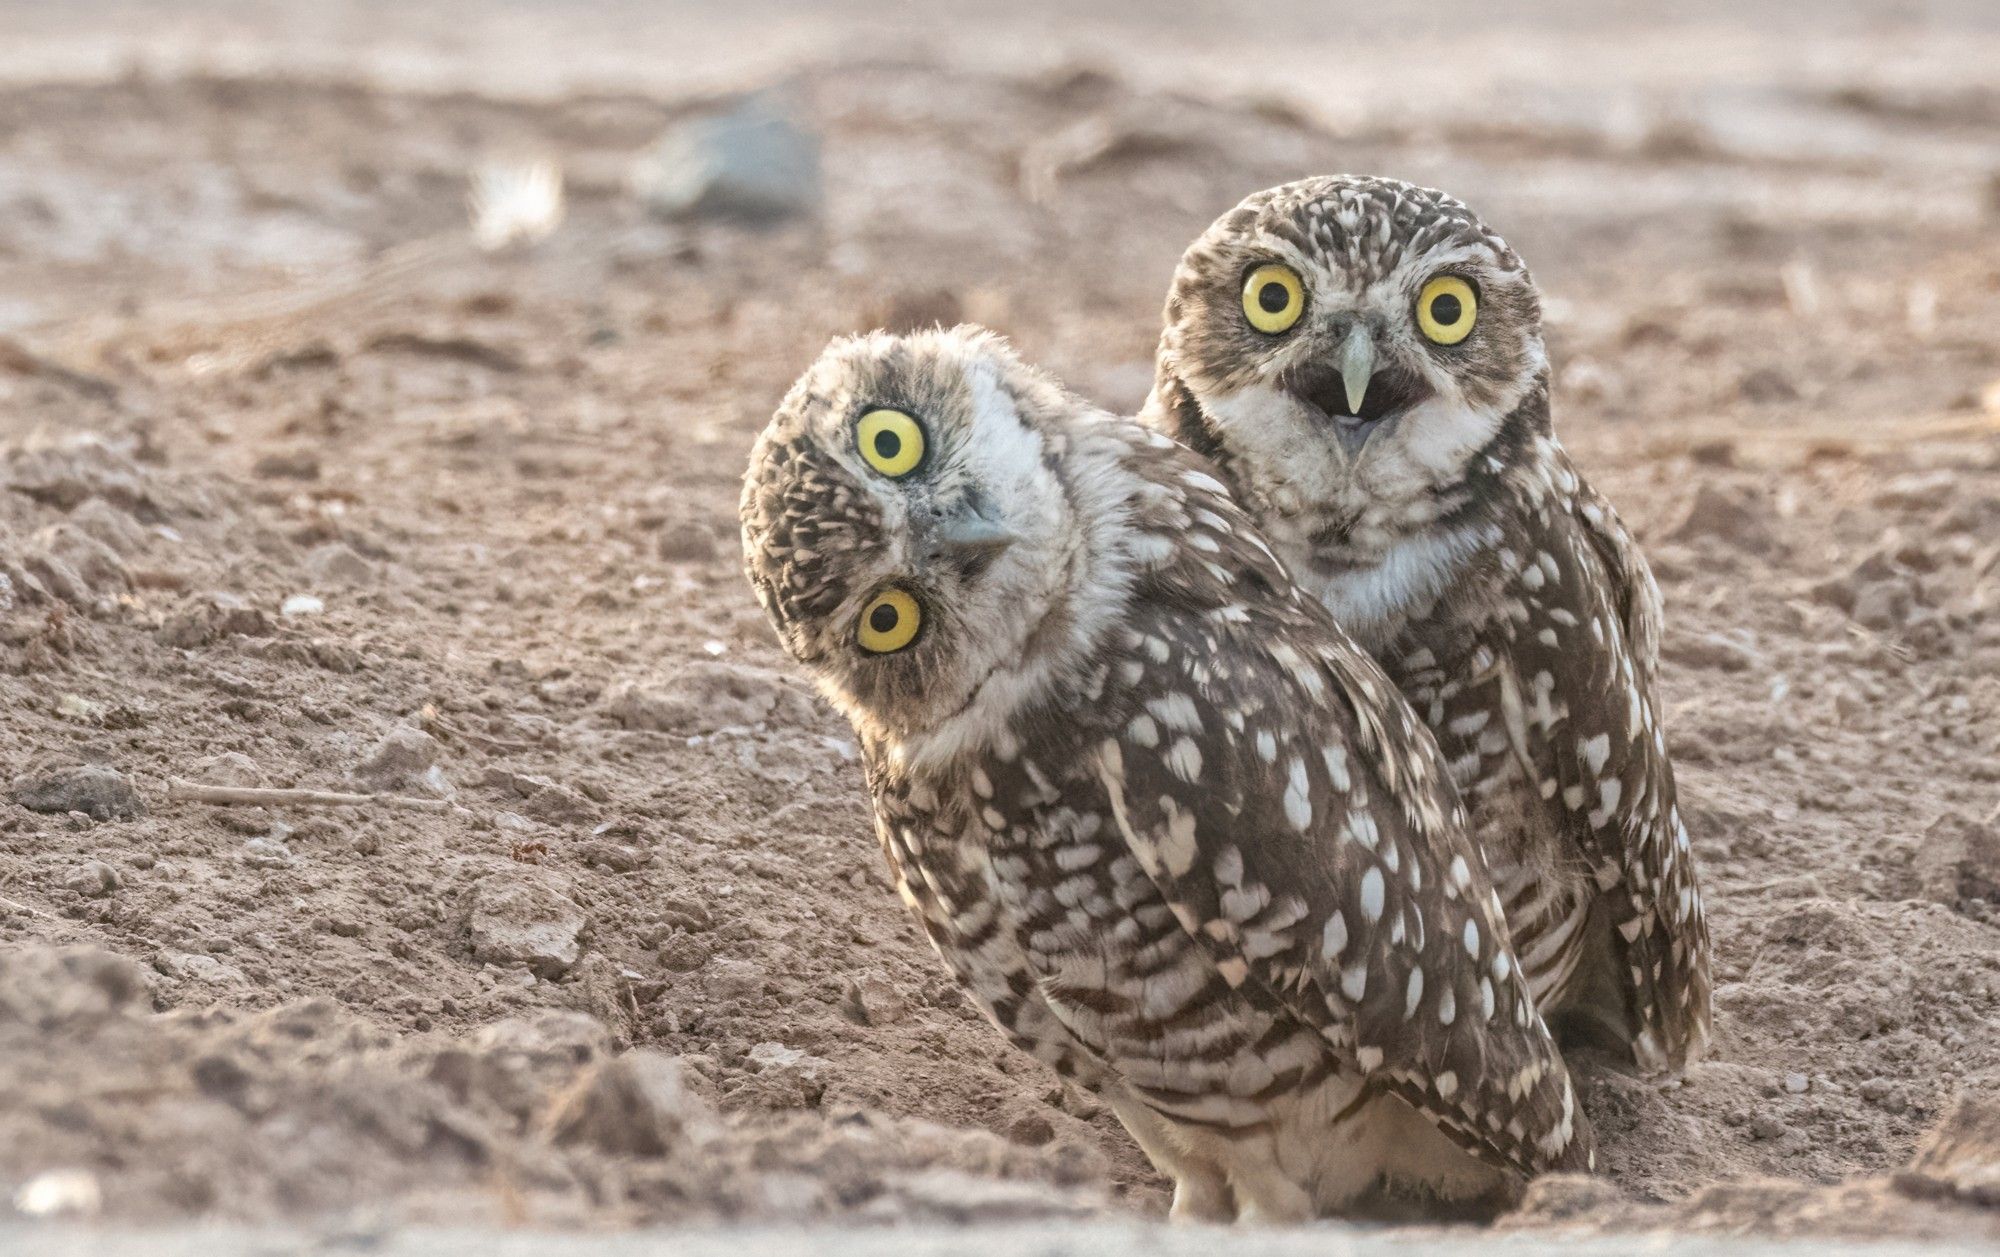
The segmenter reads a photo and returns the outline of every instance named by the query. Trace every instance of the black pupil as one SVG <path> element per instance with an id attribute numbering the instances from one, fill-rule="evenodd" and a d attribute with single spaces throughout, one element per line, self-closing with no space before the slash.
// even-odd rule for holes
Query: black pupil
<path id="1" fill-rule="evenodd" d="M 1263 312 L 1275 314 L 1285 309 L 1290 301 L 1290 293 L 1282 284 L 1275 282 L 1268 282 L 1259 289 L 1258 302 Z"/>
<path id="2" fill-rule="evenodd" d="M 869 623 L 872 630 L 881 634 L 888 634 L 896 628 L 900 618 L 898 611 L 894 606 L 886 603 L 874 607 L 869 616 Z"/>
<path id="3" fill-rule="evenodd" d="M 1462 313 L 1462 304 L 1459 297 L 1449 294 L 1443 294 L 1434 298 L 1431 311 L 1434 321 L 1443 326 L 1451 326 L 1458 322 Z"/>
<path id="4" fill-rule="evenodd" d="M 883 460 L 893 460 L 900 454 L 902 447 L 902 440 L 897 434 L 891 431 L 884 430 L 877 433 L 874 439 L 874 449 Z"/>

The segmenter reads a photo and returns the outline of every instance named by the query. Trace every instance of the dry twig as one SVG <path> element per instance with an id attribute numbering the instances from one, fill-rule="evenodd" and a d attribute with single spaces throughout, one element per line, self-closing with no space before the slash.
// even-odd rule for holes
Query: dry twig
<path id="1" fill-rule="evenodd" d="M 221 786 L 170 779 L 168 786 L 168 801 L 202 803 L 224 806 L 316 807 L 373 807 L 389 809 L 443 812 L 461 810 L 447 800 L 378 794 L 361 794 L 292 789 Z"/>

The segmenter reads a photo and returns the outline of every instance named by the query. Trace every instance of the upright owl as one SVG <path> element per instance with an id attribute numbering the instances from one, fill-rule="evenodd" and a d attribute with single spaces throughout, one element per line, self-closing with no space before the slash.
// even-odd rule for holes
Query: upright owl
<path id="1" fill-rule="evenodd" d="M 1523 1174 L 1591 1164 L 1593 1139 L 1507 940 L 1502 912 L 1431 740 L 1379 669 L 1291 579 L 1205 463 L 1163 436 L 1096 411 L 1022 363 L 994 335 L 966 329 L 897 338 L 882 334 L 835 342 L 793 387 L 754 449 L 740 506 L 748 575 L 783 644 L 856 727 L 882 844 L 899 891 L 958 980 L 1014 1043 L 1105 1100 L 1175 1186 L 1176 1217 L 1291 1220 L 1417 1199 L 1502 1198 Z"/>
<path id="2" fill-rule="evenodd" d="M 1610 505 L 1581 479 L 1551 431 L 1548 370 L 1536 287 L 1518 256 L 1461 203 L 1442 193 L 1385 179 L 1340 176 L 1304 180 L 1248 197 L 1189 248 L 1172 282 L 1146 421 L 1210 458 L 1296 578 L 1380 662 L 1437 737 L 1503 901 L 1514 944 L 1540 1008 L 1559 1032 L 1625 1051 L 1644 1072 L 1677 1071 L 1704 1052 L 1710 1033 L 1710 938 L 1654 692 L 1661 602 L 1647 565 Z"/>

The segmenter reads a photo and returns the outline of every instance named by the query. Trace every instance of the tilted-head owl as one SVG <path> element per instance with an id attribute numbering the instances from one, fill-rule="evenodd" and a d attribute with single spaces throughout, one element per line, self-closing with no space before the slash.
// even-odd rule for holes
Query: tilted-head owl
<path id="1" fill-rule="evenodd" d="M 1424 1199 L 1503 1196 L 1520 1175 L 1591 1163 L 1592 1137 L 1508 942 L 1501 909 L 1431 739 L 1379 669 L 1292 580 L 1205 462 L 1161 435 L 1096 410 L 1019 361 L 996 336 L 966 329 L 896 338 L 881 334 L 835 342 L 793 387 L 754 450 L 740 507 L 748 575 L 782 642 L 856 728 L 881 841 L 899 891 L 958 980 L 1015 1044 L 1106 1100 L 1156 1164 L 1175 1179 L 1178 1217 L 1297 1219 L 1413 1194 Z"/>
<path id="2" fill-rule="evenodd" d="M 1552 434 L 1538 291 L 1518 256 L 1461 203 L 1442 193 L 1380 178 L 1311 178 L 1248 197 L 1191 246 L 1173 278 L 1146 421 L 1209 457 L 1295 576 L 1384 667 L 1438 738 L 1502 897 L 1514 943 L 1543 1013 L 1561 1030 L 1624 1050 L 1646 1072 L 1676 1070 L 1703 1052 L 1711 1029 L 1709 935 L 1655 695 L 1660 596 L 1642 556 L 1609 504 L 1583 481 Z"/>

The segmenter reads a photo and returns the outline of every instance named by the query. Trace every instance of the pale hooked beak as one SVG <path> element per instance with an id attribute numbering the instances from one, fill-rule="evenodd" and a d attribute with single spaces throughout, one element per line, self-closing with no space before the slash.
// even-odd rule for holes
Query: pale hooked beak
<path id="1" fill-rule="evenodd" d="M 1356 322 L 1341 347 L 1337 360 L 1350 412 L 1359 414 L 1375 369 L 1375 346 L 1369 329 L 1362 322 Z"/>
<path id="2" fill-rule="evenodd" d="M 926 552 L 929 558 L 950 563 L 968 573 L 980 570 L 1016 542 L 1017 535 L 977 510 L 963 509 L 957 513 L 940 520 L 928 530 Z"/>

